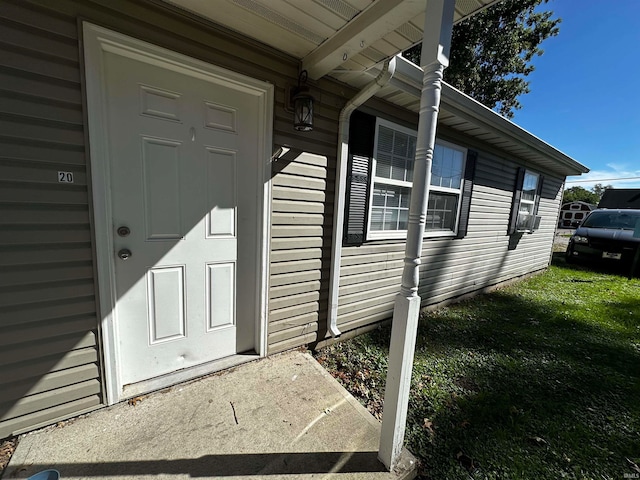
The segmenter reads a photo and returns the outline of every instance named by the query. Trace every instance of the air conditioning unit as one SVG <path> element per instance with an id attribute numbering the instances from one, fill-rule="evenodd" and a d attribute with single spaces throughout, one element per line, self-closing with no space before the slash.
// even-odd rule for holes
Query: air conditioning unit
<path id="1" fill-rule="evenodd" d="M 533 224 L 531 230 L 531 231 L 535 231 L 539 229 L 542 217 L 538 215 L 537 215 L 533 217 Z"/>
<path id="2" fill-rule="evenodd" d="M 541 221 L 541 216 L 537 215 L 528 214 L 520 213 L 518 217 L 517 226 L 517 232 L 526 232 L 531 233 L 538 229 L 540 225 Z"/>

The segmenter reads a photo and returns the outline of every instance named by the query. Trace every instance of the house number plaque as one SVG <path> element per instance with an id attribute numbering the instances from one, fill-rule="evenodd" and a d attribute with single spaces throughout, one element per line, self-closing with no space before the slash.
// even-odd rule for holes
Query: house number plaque
<path id="1" fill-rule="evenodd" d="M 74 183 L 74 179 L 73 172 L 69 172 L 59 171 L 57 173 L 58 179 L 58 183 Z"/>

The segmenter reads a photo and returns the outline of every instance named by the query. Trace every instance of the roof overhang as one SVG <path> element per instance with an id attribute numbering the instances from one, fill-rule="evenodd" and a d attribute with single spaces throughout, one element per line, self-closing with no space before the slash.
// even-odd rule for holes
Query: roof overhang
<path id="1" fill-rule="evenodd" d="M 179 0 L 165 0 L 183 9 L 252 38 L 301 60 L 311 79 L 317 79 L 337 71 L 355 71 L 362 72 L 422 41 L 427 0 Z M 455 0 L 454 24 L 459 22 L 501 0 Z"/>
<path id="2" fill-rule="evenodd" d="M 585 174 L 589 169 L 564 153 L 460 91 L 443 82 L 443 86 L 439 116 L 439 124 L 473 137 L 545 170 L 552 171 L 564 176 Z M 388 85 L 378 92 L 377 96 L 399 106 L 418 113 L 419 109 L 423 75 L 423 69 L 403 57 L 397 56 L 395 74 Z M 379 70 L 374 67 L 366 75 L 347 72 L 337 76 L 343 81 L 358 88 L 366 85 Z"/>
<path id="3" fill-rule="evenodd" d="M 384 61 L 397 55 L 396 72 L 389 85 L 378 92 L 376 96 L 418 113 L 422 83 L 422 69 L 397 54 L 422 41 L 427 0 L 162 0 L 185 10 L 277 49 L 299 60 L 313 80 L 328 75 L 359 90 L 378 74 Z M 563 175 L 578 175 L 589 171 L 585 166 L 454 88 L 444 83 L 439 118 L 439 123 L 495 146 L 528 162 Z M 454 23 L 460 22 L 501 0 L 455 0 Z"/>

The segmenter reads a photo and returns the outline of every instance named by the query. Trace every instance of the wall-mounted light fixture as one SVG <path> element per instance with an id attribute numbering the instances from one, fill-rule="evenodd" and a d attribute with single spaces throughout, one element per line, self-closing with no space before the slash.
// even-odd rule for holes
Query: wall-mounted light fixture
<path id="1" fill-rule="evenodd" d="M 313 118 L 314 98 L 309 93 L 309 88 L 303 84 L 307 82 L 308 75 L 306 70 L 303 70 L 300 74 L 298 80 L 298 86 L 293 91 L 292 100 L 294 112 L 294 128 L 298 131 L 308 132 L 313 130 Z"/>

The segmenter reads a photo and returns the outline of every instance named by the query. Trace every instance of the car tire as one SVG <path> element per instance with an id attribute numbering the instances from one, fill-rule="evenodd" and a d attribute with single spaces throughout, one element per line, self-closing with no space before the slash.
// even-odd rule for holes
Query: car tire
<path id="1" fill-rule="evenodd" d="M 567 250 L 565 254 L 565 259 L 567 264 L 574 264 L 575 262 L 574 257 L 573 259 L 572 252 L 568 250 Z"/>

